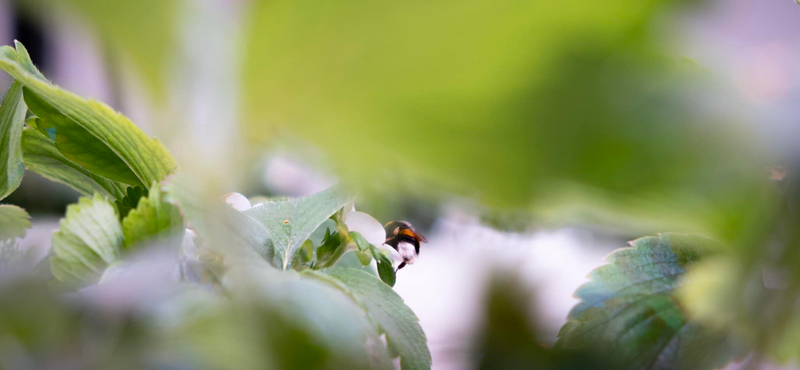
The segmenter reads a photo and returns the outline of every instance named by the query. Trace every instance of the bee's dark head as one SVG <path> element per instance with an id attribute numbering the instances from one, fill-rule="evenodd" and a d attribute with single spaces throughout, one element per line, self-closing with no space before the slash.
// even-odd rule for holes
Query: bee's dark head
<path id="1" fill-rule="evenodd" d="M 416 232 L 413 226 L 408 221 L 390 221 L 384 227 L 386 234 L 386 239 L 385 243 L 388 244 L 396 249 L 399 242 L 404 241 L 414 245 L 418 250 L 420 242 L 427 242 L 427 239 L 422 235 Z"/>

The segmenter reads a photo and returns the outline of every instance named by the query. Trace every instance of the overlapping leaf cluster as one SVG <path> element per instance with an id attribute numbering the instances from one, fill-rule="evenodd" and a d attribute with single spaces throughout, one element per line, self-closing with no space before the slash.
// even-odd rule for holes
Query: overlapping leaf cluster
<path id="1" fill-rule="evenodd" d="M 7 315 L 0 315 L 0 337 L 22 338 L 16 328 L 32 323 L 23 310 L 47 301 L 40 320 L 53 320 L 52 336 L 37 332 L 42 326 L 30 327 L 34 340 L 24 342 L 18 350 L 36 364 L 62 360 L 75 333 L 88 331 L 72 315 L 93 315 L 100 310 L 93 298 L 104 304 L 122 301 L 114 314 L 122 321 L 142 302 L 149 302 L 144 309 L 149 314 L 129 320 L 128 326 L 137 328 L 135 334 L 121 328 L 110 341 L 120 343 L 112 352 L 119 361 L 111 366 L 101 352 L 89 351 L 77 362 L 83 367 L 145 368 L 152 352 L 170 348 L 169 354 L 157 356 L 172 367 L 213 368 L 263 368 L 267 363 L 282 368 L 321 368 L 392 369 L 392 358 L 399 356 L 402 369 L 427 369 L 432 365 L 426 339 L 415 315 L 392 289 L 372 273 L 335 265 L 345 254 L 355 250 L 362 265 L 369 265 L 373 256 L 393 273 L 380 272 L 382 278 L 393 285 L 394 273 L 387 255 L 344 224 L 352 199 L 334 188 L 307 197 L 269 201 L 242 213 L 215 198 L 204 196 L 201 188 L 180 174 L 167 180 L 177 167 L 174 159 L 159 141 L 149 138 L 125 117 L 99 102 L 85 100 L 50 83 L 34 66 L 25 48 L 17 42 L 16 48 L 0 47 L 0 68 L 15 79 L 0 108 L 0 170 L 0 200 L 18 187 L 25 168 L 70 187 L 85 196 L 69 207 L 52 239 L 47 285 L 37 284 L 39 272 L 0 289 L 0 302 L 15 297 L 19 289 L 30 289 L 29 295 L 12 303 Z M 2 204 L 0 214 L 0 261 L 11 261 L 6 244 L 14 244 L 31 225 L 24 209 Z M 54 289 L 78 289 L 83 305 L 67 305 Z M 14 356 L 0 344 L 0 357 Z M 195 313 L 169 317 L 175 310 Z"/>

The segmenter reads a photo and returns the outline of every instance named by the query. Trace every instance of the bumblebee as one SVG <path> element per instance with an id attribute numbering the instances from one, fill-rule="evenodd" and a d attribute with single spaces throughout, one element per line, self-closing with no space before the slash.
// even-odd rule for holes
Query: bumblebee
<path id="1" fill-rule="evenodd" d="M 416 232 L 413 226 L 408 221 L 392 221 L 383 226 L 386 232 L 386 239 L 384 243 L 396 250 L 402 259 L 402 263 L 398 266 L 397 271 L 408 265 L 414 264 L 419 254 L 421 241 L 427 243 L 427 239 L 422 235 Z"/>

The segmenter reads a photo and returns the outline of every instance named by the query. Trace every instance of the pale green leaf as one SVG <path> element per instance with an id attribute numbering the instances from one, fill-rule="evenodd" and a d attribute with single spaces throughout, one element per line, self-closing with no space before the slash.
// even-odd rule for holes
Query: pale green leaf
<path id="1" fill-rule="evenodd" d="M 110 180 L 95 174 L 87 170 L 63 156 L 56 147 L 55 143 L 38 130 L 32 127 L 23 130 L 22 137 L 23 161 L 29 170 L 53 181 L 65 184 L 83 195 L 91 195 L 98 193 L 119 200 L 125 196 L 127 186 L 118 182 Z"/>
<path id="2" fill-rule="evenodd" d="M 92 135 L 101 141 L 120 158 L 124 161 L 143 184 L 151 184 L 161 181 L 176 168 L 175 160 L 162 144 L 157 140 L 150 138 L 128 119 L 104 104 L 93 100 L 86 100 L 68 91 L 61 89 L 27 70 L 24 63 L 20 63 L 16 52 L 8 46 L 2 46 L 0 50 L 0 68 L 9 74 L 61 113 L 85 129 Z M 21 57 L 24 52 L 24 46 L 17 44 Z"/>
<path id="3" fill-rule="evenodd" d="M 324 221 L 343 207 L 348 201 L 348 197 L 342 195 L 337 188 L 330 188 L 326 190 L 306 197 L 294 198 L 266 202 L 245 212 L 249 216 L 259 221 L 270 233 L 275 253 L 274 265 L 287 269 L 296 251 Z"/>
<path id="4" fill-rule="evenodd" d="M 26 87 L 24 93 L 25 102 L 30 110 L 39 117 L 36 125 L 55 135 L 55 145 L 59 152 L 72 161 L 91 172 L 112 180 L 135 186 L 143 186 L 138 178 L 123 160 L 119 157 L 104 143 L 85 129 L 47 103 Z"/>
<path id="5" fill-rule="evenodd" d="M 22 160 L 22 150 L 20 142 L 21 133 L 25 118 L 26 110 L 26 106 L 23 100 L 22 87 L 19 83 L 14 82 L 6 93 L 0 106 L 0 201 L 6 197 L 18 187 L 21 182 L 24 172 L 24 166 Z"/>
<path id="6" fill-rule="evenodd" d="M 338 280 L 349 289 L 347 293 L 363 306 L 367 314 L 379 325 L 381 332 L 385 333 L 389 349 L 395 354 L 401 356 L 401 366 L 402 370 L 421 369 L 431 369 L 431 356 L 427 344 L 427 340 L 415 314 L 406 306 L 401 297 L 379 279 L 361 270 L 348 268 L 331 268 L 320 271 Z"/>
<path id="7" fill-rule="evenodd" d="M 59 230 L 53 234 L 52 243 L 52 252 L 50 260 L 53 273 L 59 280 L 72 284 L 80 285 L 96 281 L 107 265 L 117 260 L 123 239 L 122 227 L 119 221 L 115 207 L 107 200 L 98 194 L 93 197 L 82 197 L 77 204 L 70 205 L 67 209 L 66 218 L 61 220 Z"/>
<path id="8" fill-rule="evenodd" d="M 273 250 L 268 231 L 259 222 L 226 204 L 218 198 L 202 194 L 194 185 L 191 179 L 175 175 L 165 187 L 172 201 L 178 205 L 188 224 L 203 240 L 204 244 L 218 252 L 226 253 L 231 252 L 236 253 L 247 250 L 256 252 L 269 262 L 273 260 Z"/>
<path id="9" fill-rule="evenodd" d="M 571 310 L 566 324 L 561 328 L 556 346 L 568 350 L 592 350 L 607 354 L 628 365 L 632 369 L 694 369 L 703 370 L 721 366 L 736 358 L 739 348 L 727 339 L 727 333 L 709 329 L 689 320 L 684 313 L 675 296 L 686 268 L 709 254 L 715 243 L 708 238 L 679 234 L 662 234 L 655 237 L 641 238 L 631 242 L 631 247 L 618 250 L 608 257 L 609 264 L 594 270 L 590 275 L 591 281 L 578 289 L 575 296 L 582 301 Z"/>
<path id="10" fill-rule="evenodd" d="M 11 241 L 15 239 L 24 237 L 27 229 L 31 227 L 30 216 L 24 209 L 11 205 L 0 205 L 0 243 Z"/>
<path id="11" fill-rule="evenodd" d="M 128 247 L 138 242 L 155 236 L 179 232 L 183 230 L 183 220 L 178 208 L 174 205 L 164 200 L 164 197 L 159 186 L 155 185 L 150 190 L 148 197 L 140 199 L 137 207 L 129 212 L 122 222 L 124 238 L 123 247 Z"/>

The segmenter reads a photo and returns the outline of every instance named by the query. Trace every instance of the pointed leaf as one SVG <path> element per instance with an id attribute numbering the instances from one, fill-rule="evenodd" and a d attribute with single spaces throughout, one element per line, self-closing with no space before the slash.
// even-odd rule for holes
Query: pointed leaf
<path id="1" fill-rule="evenodd" d="M 272 241 L 275 249 L 275 265 L 285 269 L 290 266 L 296 251 L 322 223 L 344 206 L 348 202 L 348 198 L 340 193 L 337 188 L 330 188 L 324 191 L 305 197 L 266 202 L 245 212 L 266 227 L 272 237 Z"/>
<path id="2" fill-rule="evenodd" d="M 84 195 L 90 196 L 96 193 L 116 199 L 121 199 L 125 194 L 126 185 L 102 177 L 87 170 L 63 156 L 57 149 L 54 143 L 41 132 L 31 126 L 23 130 L 22 137 L 23 160 L 28 169 L 50 180 L 64 184 Z"/>
<path id="3" fill-rule="evenodd" d="M 618 250 L 607 257 L 610 264 L 594 270 L 590 275 L 591 281 L 577 290 L 576 297 L 582 301 L 571 310 L 567 323 L 561 328 L 556 346 L 565 349 L 589 349 L 602 352 L 620 359 L 632 369 L 709 369 L 721 366 L 735 358 L 738 348 L 727 339 L 727 335 L 701 326 L 689 320 L 674 296 L 687 267 L 710 253 L 713 241 L 703 237 L 678 234 L 662 234 L 655 237 L 640 238 L 631 243 L 631 247 Z"/>
<path id="4" fill-rule="evenodd" d="M 396 284 L 396 272 L 390 259 L 378 258 L 377 261 L 377 269 L 379 276 L 383 282 L 392 287 Z"/>
<path id="5" fill-rule="evenodd" d="M 27 229 L 31 227 L 30 216 L 24 209 L 11 205 L 0 205 L 0 243 L 11 241 L 15 239 L 24 237 Z"/>
<path id="6" fill-rule="evenodd" d="M 53 234 L 52 242 L 51 269 L 58 280 L 77 285 L 95 282 L 107 265 L 119 259 L 119 250 L 123 240 L 123 232 L 114 206 L 100 195 L 96 195 L 92 198 L 86 197 L 81 198 L 77 204 L 70 205 L 67 209 L 66 218 L 61 220 L 59 230 Z"/>
<path id="7" fill-rule="evenodd" d="M 124 218 L 122 222 L 124 238 L 123 247 L 129 247 L 136 243 L 161 234 L 166 234 L 179 232 L 183 230 L 183 220 L 178 208 L 174 205 L 165 201 L 163 194 L 157 185 L 152 187 L 147 198 L 141 198 L 138 203 L 138 206 L 134 209 Z"/>
<path id="8" fill-rule="evenodd" d="M 379 325 L 381 332 L 385 333 L 388 345 L 390 350 L 401 357 L 401 366 L 402 370 L 421 369 L 431 369 L 431 356 L 427 344 L 427 339 L 414 313 L 406 306 L 401 297 L 379 279 L 361 270 L 348 268 L 331 268 L 319 271 L 334 278 L 350 289 L 347 293 L 352 295 L 354 299 L 362 304 L 367 314 Z"/>
<path id="9" fill-rule="evenodd" d="M 142 183 L 148 185 L 162 180 L 176 168 L 175 160 L 160 142 L 150 138 L 128 119 L 104 104 L 93 100 L 86 100 L 72 93 L 57 87 L 29 70 L 26 66 L 32 65 L 27 58 L 27 53 L 21 44 L 17 44 L 18 53 L 8 46 L 0 47 L 0 68 L 9 74 L 61 113 L 85 129 L 104 144 L 128 165 Z"/>
<path id="10" fill-rule="evenodd" d="M 0 201 L 6 197 L 18 187 L 21 182 L 24 172 L 24 166 L 22 160 L 22 152 L 20 140 L 26 112 L 26 106 L 23 100 L 22 87 L 19 83 L 14 82 L 6 93 L 0 106 Z"/>

